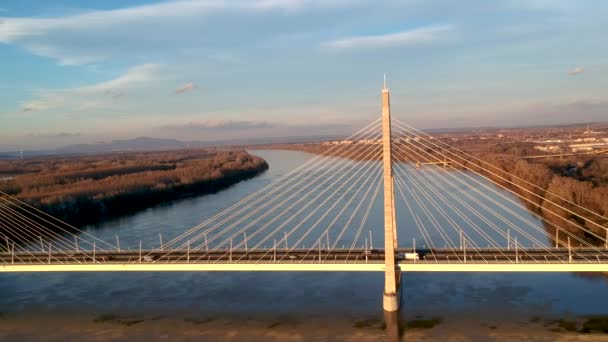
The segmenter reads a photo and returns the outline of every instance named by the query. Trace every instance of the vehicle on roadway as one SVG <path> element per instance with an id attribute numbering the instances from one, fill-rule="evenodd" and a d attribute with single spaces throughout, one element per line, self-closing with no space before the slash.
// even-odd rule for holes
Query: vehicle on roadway
<path id="1" fill-rule="evenodd" d="M 404 259 L 407 260 L 419 260 L 419 254 L 417 253 L 404 253 Z"/>

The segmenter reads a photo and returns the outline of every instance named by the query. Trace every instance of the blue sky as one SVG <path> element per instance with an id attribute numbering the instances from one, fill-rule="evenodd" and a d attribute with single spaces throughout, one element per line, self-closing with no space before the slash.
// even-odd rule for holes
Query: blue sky
<path id="1" fill-rule="evenodd" d="M 608 1 L 521 0 L 479 1 L 417 0 L 387 1 L 361 0 L 293 0 L 57 1 L 5 0 L 0 3 L 0 149 L 53 147 L 71 143 L 90 142 L 139 136 L 168 137 L 189 140 L 219 140 L 264 136 L 273 137 L 347 133 L 379 116 L 379 96 L 383 72 L 388 72 L 395 117 L 422 128 L 486 126 L 511 126 L 608 120 L 608 37 Z"/>

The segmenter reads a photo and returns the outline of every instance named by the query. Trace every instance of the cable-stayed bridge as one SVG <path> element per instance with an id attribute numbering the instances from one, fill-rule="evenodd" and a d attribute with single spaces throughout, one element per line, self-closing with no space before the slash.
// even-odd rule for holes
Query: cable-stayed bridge
<path id="1" fill-rule="evenodd" d="M 398 310 L 401 272 L 608 272 L 607 218 L 561 195 L 547 192 L 532 181 L 518 177 L 429 135 L 399 120 L 391 120 L 389 90 L 385 87 L 382 91 L 382 117 L 275 181 L 177 236 L 158 236 L 158 243 L 123 241 L 117 236 L 112 242 L 96 237 L 94 232 L 81 230 L 57 219 L 6 193 L 0 193 L 0 271 L 7 272 L 95 271 L 374 271 L 385 273 L 384 308 L 388 311 Z"/>

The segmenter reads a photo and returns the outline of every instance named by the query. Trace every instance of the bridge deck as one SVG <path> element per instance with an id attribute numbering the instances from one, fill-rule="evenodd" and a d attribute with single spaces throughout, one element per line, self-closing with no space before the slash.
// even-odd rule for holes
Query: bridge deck
<path id="1" fill-rule="evenodd" d="M 94 253 L 90 251 L 61 251 L 49 253 L 40 252 L 24 253 L 0 253 L 0 272 L 76 272 L 80 271 L 95 272 L 118 271 L 313 271 L 380 272 L 384 271 L 384 250 L 322 250 L 300 249 L 291 251 L 279 250 L 222 250 L 206 252 L 172 251 L 98 251 Z M 420 260 L 406 260 L 405 253 L 412 250 L 399 249 L 396 258 L 401 270 L 407 272 L 608 272 L 608 251 L 593 249 L 537 249 L 516 250 L 510 249 L 477 249 L 473 250 L 429 249 L 415 250 L 420 255 Z"/>

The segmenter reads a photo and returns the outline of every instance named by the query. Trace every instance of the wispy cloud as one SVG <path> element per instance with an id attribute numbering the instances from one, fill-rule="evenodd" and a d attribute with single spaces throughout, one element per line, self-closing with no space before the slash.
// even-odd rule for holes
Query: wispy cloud
<path id="1" fill-rule="evenodd" d="M 205 120 L 203 121 L 195 121 L 184 124 L 168 125 L 161 127 L 165 129 L 177 131 L 206 131 L 210 130 L 215 132 L 222 131 L 239 131 L 253 129 L 270 128 L 277 127 L 277 125 L 262 121 L 246 121 L 224 120 Z"/>
<path id="2" fill-rule="evenodd" d="M 31 133 L 26 135 L 27 138 L 40 139 L 59 139 L 74 138 L 79 137 L 82 135 L 79 133 L 60 132 L 58 133 Z"/>
<path id="3" fill-rule="evenodd" d="M 50 104 L 45 101 L 35 100 L 23 104 L 22 109 L 24 112 L 37 111 L 44 110 L 50 108 Z"/>
<path id="4" fill-rule="evenodd" d="M 75 88 L 56 90 L 40 90 L 38 98 L 27 102 L 22 105 L 23 112 L 41 111 L 60 108 L 64 109 L 79 110 L 102 108 L 109 104 L 108 99 L 114 100 L 122 96 L 126 90 L 144 86 L 146 82 L 156 78 L 159 65 L 155 64 L 143 64 L 130 69 L 123 75 L 111 80 L 91 85 Z"/>
<path id="5" fill-rule="evenodd" d="M 113 56 L 127 54 L 126 51 L 137 51 L 143 55 L 151 49 L 169 41 L 184 43 L 190 41 L 190 48 L 201 47 L 200 41 L 209 42 L 202 38 L 215 35 L 211 22 L 219 15 L 252 15 L 268 13 L 293 13 L 346 6 L 354 2 L 346 0 L 232 0 L 228 1 L 214 0 L 201 1 L 195 0 L 177 0 L 117 9 L 89 11 L 75 15 L 49 18 L 26 18 L 10 17 L 0 18 L 0 43 L 21 45 L 34 54 L 58 60 L 60 64 L 69 65 L 88 64 L 108 59 Z M 198 32 L 194 36 L 191 32 Z"/>
<path id="6" fill-rule="evenodd" d="M 586 70 L 582 67 L 576 67 L 568 71 L 568 74 L 574 76 L 582 73 Z"/>
<path id="7" fill-rule="evenodd" d="M 193 90 L 197 88 L 197 86 L 196 84 L 192 82 L 189 82 L 175 89 L 175 94 L 182 94 L 189 91 Z"/>
<path id="8" fill-rule="evenodd" d="M 508 0 L 506 3 L 508 7 L 529 10 L 538 11 L 542 11 L 567 10 L 577 6 L 576 1 L 562 0 Z"/>
<path id="9" fill-rule="evenodd" d="M 159 134 L 168 137 L 179 137 L 182 139 L 188 139 L 209 141 L 244 140 L 266 140 L 276 138 L 284 138 L 288 137 L 297 138 L 308 138 L 331 135 L 339 136 L 346 133 L 350 133 L 354 128 L 353 122 L 346 122 L 324 123 L 320 122 L 298 123 L 291 123 L 275 121 L 233 120 L 216 119 L 212 120 L 194 121 L 182 124 L 170 124 L 156 127 Z"/>
<path id="10" fill-rule="evenodd" d="M 360 49 L 373 48 L 384 48 L 398 46 L 404 46 L 424 44 L 436 41 L 440 39 L 447 33 L 454 29 L 449 25 L 442 25 L 440 26 L 435 26 L 416 28 L 416 29 L 381 35 L 354 36 L 325 42 L 321 44 L 327 48 L 333 50 Z"/>

